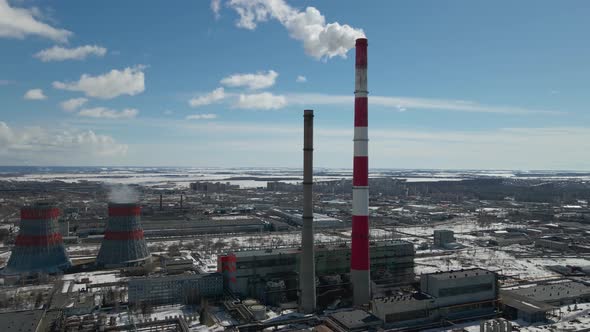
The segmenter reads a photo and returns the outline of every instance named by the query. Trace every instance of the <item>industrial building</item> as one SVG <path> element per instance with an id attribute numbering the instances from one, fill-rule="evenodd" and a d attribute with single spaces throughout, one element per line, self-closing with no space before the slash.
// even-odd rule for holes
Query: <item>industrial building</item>
<path id="1" fill-rule="evenodd" d="M 435 247 L 443 248 L 450 244 L 455 242 L 454 232 L 451 230 L 434 230 L 433 236 L 434 238 L 434 243 Z"/>
<path id="2" fill-rule="evenodd" d="M 404 327 L 424 325 L 444 319 L 453 320 L 490 316 L 494 314 L 498 297 L 497 275 L 490 271 L 478 268 L 474 269 L 426 274 L 421 276 L 419 291 L 405 290 L 400 289 L 396 295 L 372 299 L 373 313 L 391 327 Z"/>
<path id="3" fill-rule="evenodd" d="M 36 203 L 34 205 L 23 207 L 20 214 L 21 216 L 20 228 L 10 258 L 6 267 L 2 272 L 7 275 L 42 273 L 56 273 L 64 270 L 71 266 L 71 264 L 64 246 L 62 236 L 59 231 L 58 222 L 57 223 L 60 211 L 56 206 L 50 203 Z"/>
<path id="4" fill-rule="evenodd" d="M 275 208 L 270 210 L 271 214 L 278 216 L 284 219 L 287 223 L 298 226 L 303 226 L 303 217 L 301 211 L 298 210 L 282 209 Z M 344 226 L 342 220 L 323 214 L 317 213 L 313 213 L 314 223 L 314 228 L 339 228 Z"/>
<path id="5" fill-rule="evenodd" d="M 523 285 L 519 287 L 510 289 L 504 289 L 500 292 L 505 311 L 507 316 L 512 319 L 520 319 L 532 323 L 545 321 L 548 313 L 554 310 L 558 310 L 560 306 L 580 302 L 586 302 L 590 301 L 590 287 L 584 283 L 566 279 L 536 283 L 536 284 Z"/>
<path id="6" fill-rule="evenodd" d="M 130 303 L 135 303 L 168 304 L 176 303 L 195 304 L 203 297 L 220 297 L 223 293 L 223 279 L 220 273 L 206 274 L 197 274 L 193 272 L 180 275 L 175 275 L 153 276 L 138 278 L 134 278 L 128 281 L 128 297 Z"/>
<path id="7" fill-rule="evenodd" d="M 300 256 L 300 250 L 296 248 L 281 248 L 240 251 L 218 257 L 218 271 L 224 274 L 224 283 L 233 293 L 265 300 L 269 292 L 269 285 L 276 285 L 277 280 L 283 283 L 285 291 L 298 289 L 297 274 Z M 371 261 L 371 272 L 375 279 L 386 274 L 389 281 L 394 281 L 398 284 L 410 283 L 414 282 L 414 247 L 412 243 L 400 240 L 373 242 L 370 247 Z M 350 245 L 346 243 L 330 245 L 319 245 L 315 247 L 315 273 L 318 278 L 326 277 L 331 278 L 337 275 L 348 275 L 350 271 Z"/>
<path id="8" fill-rule="evenodd" d="M 192 220 L 192 219 L 187 220 L 176 218 L 172 218 L 150 219 L 142 222 L 145 238 L 185 235 L 191 235 L 221 233 L 240 233 L 268 231 L 272 226 L 269 222 L 252 215 L 222 215 L 212 217 L 205 219 Z"/>
<path id="9" fill-rule="evenodd" d="M 127 203 L 123 204 L 109 203 L 108 210 L 109 217 L 104 234 L 104 238 L 101 245 L 96 262 L 98 266 L 111 267 L 130 266 L 139 265 L 150 259 L 151 256 L 144 238 L 144 232 L 140 222 L 141 206 L 137 203 Z"/>

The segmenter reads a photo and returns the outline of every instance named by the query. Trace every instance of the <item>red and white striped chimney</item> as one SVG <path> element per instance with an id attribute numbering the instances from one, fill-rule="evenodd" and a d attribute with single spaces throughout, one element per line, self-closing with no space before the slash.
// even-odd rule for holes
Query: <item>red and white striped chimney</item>
<path id="1" fill-rule="evenodd" d="M 356 42 L 355 98 L 354 134 L 353 187 L 351 256 L 351 280 L 353 288 L 353 305 L 361 305 L 368 304 L 370 300 L 370 267 L 369 244 L 369 208 L 368 165 L 368 102 L 367 79 L 367 38 L 358 38 Z"/>

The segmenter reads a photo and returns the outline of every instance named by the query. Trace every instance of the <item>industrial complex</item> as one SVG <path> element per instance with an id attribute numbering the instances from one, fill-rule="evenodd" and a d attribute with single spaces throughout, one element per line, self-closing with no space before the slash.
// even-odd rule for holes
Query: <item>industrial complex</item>
<path id="1" fill-rule="evenodd" d="M 409 170 L 369 172 L 368 127 L 367 38 L 356 39 L 353 157 L 352 172 L 314 168 L 314 110 L 303 111 L 303 174 L 298 170 L 157 170 L 127 170 L 116 175 L 133 179 L 147 177 L 146 183 L 124 185 L 126 195 L 116 192 L 119 187 L 92 180 L 90 173 L 75 181 L 0 180 L 0 331 L 42 332 L 47 331 L 484 331 L 590 330 L 590 183 L 588 174 L 532 175 L 413 171 Z M 253 181 L 260 185 L 244 186 L 242 181 Z"/>

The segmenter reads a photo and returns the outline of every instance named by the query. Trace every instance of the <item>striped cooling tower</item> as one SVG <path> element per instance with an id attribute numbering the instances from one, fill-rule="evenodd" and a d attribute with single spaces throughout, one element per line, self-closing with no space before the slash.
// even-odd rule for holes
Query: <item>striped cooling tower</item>
<path id="1" fill-rule="evenodd" d="M 140 222 L 141 208 L 140 204 L 134 203 L 124 204 L 110 203 L 108 207 L 109 218 L 106 227 L 102 244 L 97 259 L 97 265 L 104 267 L 115 267 L 139 265 L 143 263 L 151 257 L 145 241 L 143 229 Z"/>
<path id="2" fill-rule="evenodd" d="M 21 209 L 21 220 L 19 232 L 4 274 L 53 273 L 59 272 L 64 270 L 71 266 L 71 264 L 63 244 L 63 240 L 59 230 L 57 221 L 60 211 L 55 205 L 48 203 L 38 203 L 31 206 L 26 206 Z"/>

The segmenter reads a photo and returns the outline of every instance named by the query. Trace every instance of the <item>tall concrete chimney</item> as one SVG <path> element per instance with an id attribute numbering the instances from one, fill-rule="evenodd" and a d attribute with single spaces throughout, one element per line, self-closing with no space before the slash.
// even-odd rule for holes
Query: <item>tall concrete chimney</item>
<path id="1" fill-rule="evenodd" d="M 316 309 L 315 259 L 314 250 L 313 202 L 312 201 L 313 189 L 313 110 L 304 110 L 304 156 L 303 195 L 303 218 L 302 238 L 299 281 L 300 283 L 300 310 L 304 313 L 313 313 Z"/>
<path id="2" fill-rule="evenodd" d="M 164 195 L 160 194 L 159 199 L 159 210 L 162 211 L 163 209 L 163 196 Z"/>
<path id="3" fill-rule="evenodd" d="M 368 304 L 370 300 L 370 272 L 369 239 L 369 208 L 368 167 L 368 102 L 367 79 L 367 38 L 358 38 L 356 42 L 355 96 L 354 133 L 353 186 L 352 223 L 351 256 L 351 280 L 353 288 L 353 303 L 358 306 Z"/>

